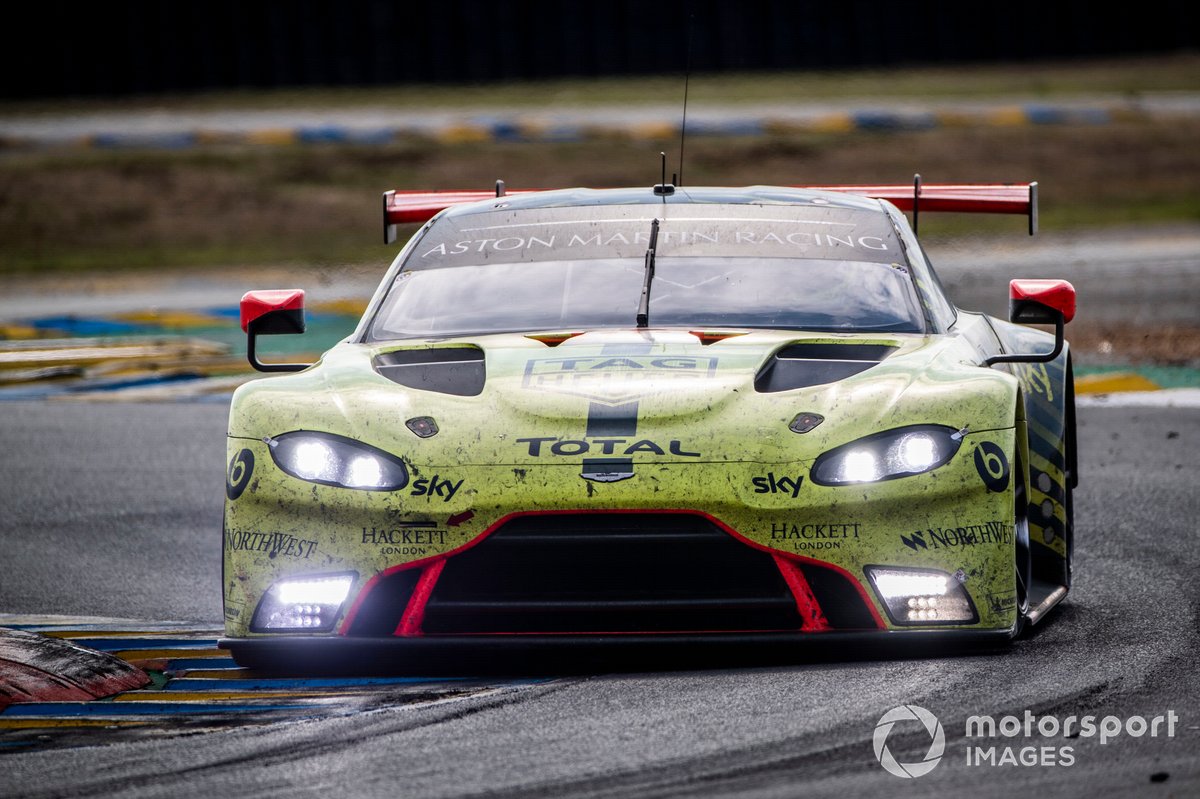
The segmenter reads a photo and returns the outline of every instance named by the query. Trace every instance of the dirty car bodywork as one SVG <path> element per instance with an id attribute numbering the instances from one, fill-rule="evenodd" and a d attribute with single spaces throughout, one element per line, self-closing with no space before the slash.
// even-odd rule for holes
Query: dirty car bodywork
<path id="1" fill-rule="evenodd" d="M 241 663 L 272 665 L 297 653 L 349 651 L 402 660 L 404 649 L 441 643 L 476 647 L 561 644 L 578 641 L 879 640 L 913 637 L 1005 642 L 1061 599 L 1070 583 L 1073 399 L 1068 348 L 1048 363 L 985 364 L 994 354 L 1051 350 L 1052 335 L 953 307 L 902 214 L 888 201 L 813 191 L 758 189 L 679 189 L 667 198 L 645 190 L 547 192 L 451 207 L 423 227 L 399 254 L 355 333 L 304 371 L 250 382 L 236 392 L 230 411 L 223 581 L 227 645 Z M 648 291 L 647 323 L 635 324 L 641 290 Z"/>

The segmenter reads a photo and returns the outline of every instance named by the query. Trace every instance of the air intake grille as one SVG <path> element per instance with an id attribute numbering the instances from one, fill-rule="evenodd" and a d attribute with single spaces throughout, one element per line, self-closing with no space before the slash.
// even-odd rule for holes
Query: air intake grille
<path id="1" fill-rule="evenodd" d="M 679 514 L 570 514 L 520 517 L 508 523 L 475 547 L 448 560 L 425 611 L 423 630 L 425 634 L 720 631 L 797 630 L 802 625 L 793 597 L 770 555 L 741 543 L 702 517 Z"/>
<path id="2" fill-rule="evenodd" d="M 399 350 L 382 354 L 374 358 L 374 365 L 379 374 L 399 384 L 412 388 L 461 396 L 477 396 L 482 392 L 486 379 L 484 351 L 476 347 L 438 347 L 435 348 Z"/>
<path id="3" fill-rule="evenodd" d="M 413 568 L 394 573 L 383 578 L 371 593 L 369 599 L 357 613 L 349 630 L 350 636 L 391 636 L 398 627 L 421 574 L 421 569 Z"/>
<path id="4" fill-rule="evenodd" d="M 888 345 L 856 344 L 797 343 L 785 347 L 776 352 L 760 370 L 755 380 L 756 391 L 763 393 L 773 393 L 835 382 L 865 371 L 885 359 L 898 348 Z"/>

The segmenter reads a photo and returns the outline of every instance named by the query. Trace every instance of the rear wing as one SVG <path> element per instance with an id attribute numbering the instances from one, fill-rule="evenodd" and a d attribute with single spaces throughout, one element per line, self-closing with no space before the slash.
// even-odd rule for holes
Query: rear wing
<path id="1" fill-rule="evenodd" d="M 918 174 L 912 184 L 886 185 L 792 186 L 796 188 L 852 194 L 890 201 L 901 210 L 913 213 L 913 229 L 917 232 L 920 212 L 953 212 L 1026 215 L 1029 220 L 1029 235 L 1035 235 L 1038 227 L 1038 184 L 922 184 Z M 383 194 L 384 240 L 389 244 L 397 239 L 397 224 L 420 223 L 428 220 L 441 211 L 454 205 L 477 202 L 504 196 L 515 196 L 533 193 L 541 190 L 505 190 L 501 181 L 495 191 L 388 191 Z"/>
<path id="2" fill-rule="evenodd" d="M 912 185 L 857 185 L 796 187 L 814 190 L 854 194 L 889 201 L 903 211 L 913 212 L 913 232 L 918 230 L 919 212 L 951 212 L 1025 215 L 1029 220 L 1029 236 L 1036 234 L 1038 227 L 1038 183 L 1014 184 L 923 184 L 917 174 Z"/>

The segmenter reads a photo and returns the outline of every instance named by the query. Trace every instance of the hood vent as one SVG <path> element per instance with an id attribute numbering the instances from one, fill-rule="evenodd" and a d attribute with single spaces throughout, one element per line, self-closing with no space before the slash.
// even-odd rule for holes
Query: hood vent
<path id="1" fill-rule="evenodd" d="M 863 372 L 885 359 L 896 350 L 897 346 L 873 344 L 800 343 L 787 346 L 777 351 L 756 375 L 755 388 L 760 393 L 774 393 L 835 382 Z"/>
<path id="2" fill-rule="evenodd" d="M 378 355 L 374 360 L 374 367 L 379 374 L 398 384 L 411 388 L 460 396 L 477 396 L 482 392 L 486 378 L 484 351 L 476 347 L 446 347 L 436 348 L 399 350 Z"/>

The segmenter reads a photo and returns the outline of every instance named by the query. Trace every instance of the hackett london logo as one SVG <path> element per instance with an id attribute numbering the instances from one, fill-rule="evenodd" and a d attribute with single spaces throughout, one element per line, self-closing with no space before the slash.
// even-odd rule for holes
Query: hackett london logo
<path id="1" fill-rule="evenodd" d="M 648 393 L 668 390 L 673 381 L 708 379 L 715 375 L 718 359 L 714 357 L 640 356 L 623 355 L 542 359 L 527 361 L 522 388 L 579 396 L 603 403 L 619 404 L 640 398 Z"/>

